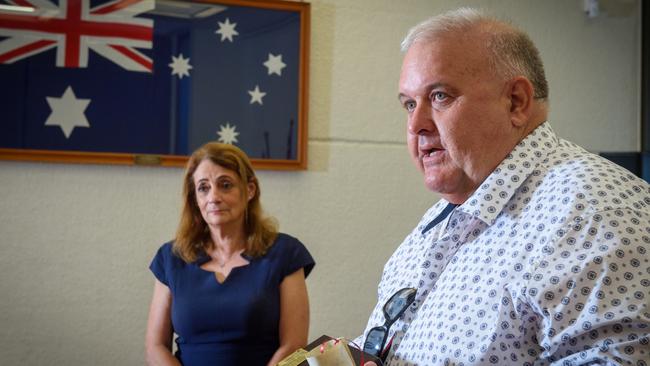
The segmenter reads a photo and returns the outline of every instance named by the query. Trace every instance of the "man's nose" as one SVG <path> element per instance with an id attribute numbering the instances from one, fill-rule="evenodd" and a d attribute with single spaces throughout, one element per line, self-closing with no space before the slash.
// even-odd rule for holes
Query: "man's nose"
<path id="1" fill-rule="evenodd" d="M 408 132 L 412 134 L 417 135 L 427 134 L 433 132 L 435 128 L 432 112 L 431 108 L 425 104 L 418 104 L 413 111 L 410 116 L 408 123 Z"/>

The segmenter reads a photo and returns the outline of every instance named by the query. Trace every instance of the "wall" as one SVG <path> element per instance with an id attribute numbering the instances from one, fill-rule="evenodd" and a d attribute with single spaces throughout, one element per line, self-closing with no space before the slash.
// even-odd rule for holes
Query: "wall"
<path id="1" fill-rule="evenodd" d="M 420 176 L 410 164 L 404 144 L 405 118 L 398 105 L 396 87 L 401 59 L 398 43 L 410 26 L 430 15 L 462 5 L 480 5 L 514 21 L 528 31 L 541 50 L 551 87 L 551 122 L 558 133 L 594 151 L 633 151 L 639 149 L 640 81 L 640 1 L 612 0 L 601 4 L 610 6 L 610 14 L 588 20 L 582 12 L 582 0 L 506 0 L 462 1 L 316 0 L 312 2 L 311 74 L 309 111 L 309 170 L 300 172 L 260 172 L 264 207 L 280 220 L 282 230 L 302 239 L 319 263 L 308 281 L 312 315 L 310 339 L 322 334 L 353 337 L 364 329 L 384 262 L 437 196 L 425 190 Z M 164 168 L 0 162 L 0 355 L 3 364 L 40 365 L 130 365 L 143 363 L 143 339 L 153 280 L 147 268 L 155 249 L 173 236 L 178 216 L 181 169 Z"/>

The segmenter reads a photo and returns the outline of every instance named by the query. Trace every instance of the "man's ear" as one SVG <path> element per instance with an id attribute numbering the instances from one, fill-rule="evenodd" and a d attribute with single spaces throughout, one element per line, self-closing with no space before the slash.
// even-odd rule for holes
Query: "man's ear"
<path id="1" fill-rule="evenodd" d="M 534 89 L 532 83 L 526 78 L 522 76 L 517 76 L 509 82 L 508 92 L 510 101 L 510 115 L 511 123 L 516 127 L 522 127 L 526 125 L 531 117 L 532 113 L 532 107 L 534 100 Z"/>

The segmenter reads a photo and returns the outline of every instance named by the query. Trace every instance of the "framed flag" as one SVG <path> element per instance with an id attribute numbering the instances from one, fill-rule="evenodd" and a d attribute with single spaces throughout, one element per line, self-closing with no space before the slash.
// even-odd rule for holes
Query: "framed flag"
<path id="1" fill-rule="evenodd" d="M 191 152 L 206 142 L 215 141 L 237 145 L 249 155 L 257 169 L 306 169 L 307 101 L 310 9 L 309 3 L 272 0 L 0 0 L 0 116 L 0 159 L 48 161 L 78 163 L 136 164 L 183 166 Z"/>

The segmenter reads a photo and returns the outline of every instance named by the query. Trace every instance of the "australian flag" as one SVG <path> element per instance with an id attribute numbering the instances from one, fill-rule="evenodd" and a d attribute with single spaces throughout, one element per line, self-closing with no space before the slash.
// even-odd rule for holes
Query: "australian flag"
<path id="1" fill-rule="evenodd" d="M 0 0 L 0 148 L 153 154 L 187 155 L 207 141 L 219 141 L 237 145 L 253 158 L 291 160 L 297 157 L 299 99 L 300 17 L 299 12 L 238 6 L 224 6 L 213 3 L 164 0 L 97 0 Z"/>

